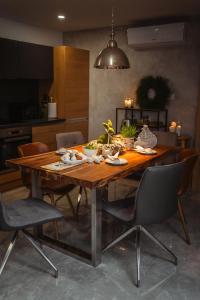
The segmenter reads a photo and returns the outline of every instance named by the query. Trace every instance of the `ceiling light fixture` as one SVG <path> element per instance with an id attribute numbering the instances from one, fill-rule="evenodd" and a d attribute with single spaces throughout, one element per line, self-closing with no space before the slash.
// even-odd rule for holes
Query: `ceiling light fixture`
<path id="1" fill-rule="evenodd" d="M 66 19 L 65 15 L 59 15 L 56 17 L 60 20 L 65 20 Z"/>
<path id="2" fill-rule="evenodd" d="M 115 39 L 114 22 L 114 12 L 112 7 L 112 19 L 111 34 L 111 38 L 108 42 L 107 47 L 102 50 L 99 54 L 95 61 L 94 67 L 100 69 L 126 69 L 130 67 L 128 58 L 127 57 L 123 50 L 119 49 Z"/>

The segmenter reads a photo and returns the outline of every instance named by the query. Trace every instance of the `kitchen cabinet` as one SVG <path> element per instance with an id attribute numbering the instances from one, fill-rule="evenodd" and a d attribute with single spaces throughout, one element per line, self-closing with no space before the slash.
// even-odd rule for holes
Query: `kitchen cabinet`
<path id="1" fill-rule="evenodd" d="M 56 150 L 56 134 L 61 132 L 65 132 L 65 124 L 64 122 L 60 124 L 56 124 L 39 126 L 32 127 L 32 142 L 40 142 L 44 143 L 48 145 L 50 150 Z"/>
<path id="2" fill-rule="evenodd" d="M 58 113 L 58 118 L 66 118 L 66 131 L 81 131 L 87 140 L 88 138 L 88 122 L 89 100 L 89 51 L 81 49 L 71 47 L 67 46 L 59 46 L 54 48 L 54 77 L 53 92 L 55 99 L 57 103 Z"/>
<path id="3" fill-rule="evenodd" d="M 16 41 L 7 39 L 0 38 L 0 79 L 10 79 L 17 78 L 18 74 L 19 66 L 19 49 L 18 44 Z"/>
<path id="4" fill-rule="evenodd" d="M 52 79 L 53 77 L 53 48 L 51 47 L 38 45 L 27 43 L 20 43 L 20 63 L 21 67 L 20 72 L 20 76 L 21 78 L 32 79 Z"/>
<path id="5" fill-rule="evenodd" d="M 48 46 L 39 45 L 6 39 L 0 38 L 0 78 L 3 79 L 38 79 L 53 79 L 53 48 Z"/>

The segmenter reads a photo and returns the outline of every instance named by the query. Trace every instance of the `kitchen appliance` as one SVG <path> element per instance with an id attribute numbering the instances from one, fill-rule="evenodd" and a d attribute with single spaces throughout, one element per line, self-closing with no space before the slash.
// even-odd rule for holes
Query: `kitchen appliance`
<path id="1" fill-rule="evenodd" d="M 32 128 L 30 127 L 14 127 L 12 128 L 4 128 L 0 129 L 0 172 L 11 169 L 6 165 L 6 160 L 16 158 L 18 157 L 18 146 L 24 144 L 33 142 L 32 141 Z"/>

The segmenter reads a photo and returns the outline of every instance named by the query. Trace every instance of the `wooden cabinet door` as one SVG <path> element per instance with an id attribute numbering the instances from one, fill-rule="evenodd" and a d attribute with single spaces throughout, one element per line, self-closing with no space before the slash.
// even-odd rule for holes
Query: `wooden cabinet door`
<path id="1" fill-rule="evenodd" d="M 33 127 L 32 130 L 32 141 L 35 142 L 41 142 L 46 144 L 49 146 L 50 150 L 56 150 L 56 134 L 58 133 L 65 132 L 65 123 L 61 123 L 61 124 L 48 125 Z"/>
<path id="2" fill-rule="evenodd" d="M 61 118 L 71 119 L 76 118 L 88 117 L 89 101 L 89 51 L 65 46 L 54 47 L 54 95 L 56 100 L 58 104 L 58 116 Z"/>
<path id="3" fill-rule="evenodd" d="M 19 46 L 17 41 L 6 39 L 0 38 L 0 78 L 3 79 L 13 79 L 18 77 L 19 63 Z"/>
<path id="4" fill-rule="evenodd" d="M 33 79 L 52 79 L 53 77 L 53 48 L 51 47 L 26 43 L 20 43 L 20 78 Z"/>

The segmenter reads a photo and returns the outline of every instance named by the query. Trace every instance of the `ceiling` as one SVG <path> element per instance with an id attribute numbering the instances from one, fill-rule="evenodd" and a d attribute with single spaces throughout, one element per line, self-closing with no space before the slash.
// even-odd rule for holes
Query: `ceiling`
<path id="1" fill-rule="evenodd" d="M 178 17 L 184 16 L 189 17 L 193 17 L 200 16 L 200 0 L 119 0 L 48 0 L 0 0 L 0 17 L 17 21 L 36 26 L 63 31 L 72 31 L 98 28 L 110 26 L 111 20 L 111 7 L 114 6 L 115 16 L 115 25 L 130 25 L 140 20 L 157 18 Z M 66 21 L 61 21 L 57 20 L 57 14 L 65 14 L 67 18 Z"/>

